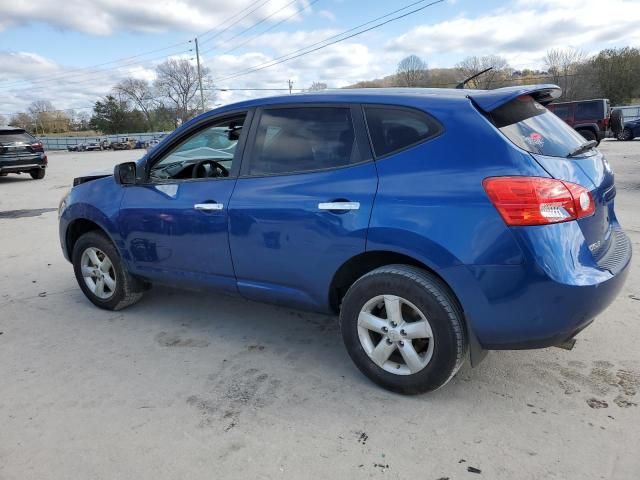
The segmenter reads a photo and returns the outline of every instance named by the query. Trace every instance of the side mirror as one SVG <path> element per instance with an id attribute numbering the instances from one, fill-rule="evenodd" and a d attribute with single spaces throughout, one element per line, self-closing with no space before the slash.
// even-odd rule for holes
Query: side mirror
<path id="1" fill-rule="evenodd" d="M 114 177 L 117 184 L 124 185 L 132 185 L 136 183 L 136 162 L 127 162 L 116 165 L 114 169 Z"/>

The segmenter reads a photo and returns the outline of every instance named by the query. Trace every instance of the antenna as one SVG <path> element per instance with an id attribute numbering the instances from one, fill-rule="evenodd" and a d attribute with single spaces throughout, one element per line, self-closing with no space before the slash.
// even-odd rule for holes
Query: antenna
<path id="1" fill-rule="evenodd" d="M 479 76 L 493 69 L 493 67 L 490 67 L 480 72 L 473 75 L 464 80 L 455 87 L 457 89 L 463 89 L 465 88 L 465 84 Z"/>

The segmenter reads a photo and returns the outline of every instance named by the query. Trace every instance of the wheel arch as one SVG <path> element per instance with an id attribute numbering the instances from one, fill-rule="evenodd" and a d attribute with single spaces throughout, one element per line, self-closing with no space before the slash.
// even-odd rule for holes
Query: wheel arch
<path id="1" fill-rule="evenodd" d="M 335 313 L 339 312 L 342 299 L 351 285 L 363 275 L 375 269 L 386 265 L 399 264 L 410 265 L 425 270 L 439 279 L 450 295 L 451 299 L 457 303 L 463 316 L 463 321 L 467 335 L 471 364 L 476 367 L 488 353 L 481 346 L 465 313 L 464 305 L 448 281 L 433 268 L 420 259 L 406 254 L 388 250 L 374 250 L 364 252 L 350 258 L 339 267 L 332 279 L 329 290 L 329 303 L 331 310 Z"/>
<path id="2" fill-rule="evenodd" d="M 461 303 L 453 290 L 445 279 L 434 269 L 422 261 L 416 258 L 403 253 L 389 250 L 375 250 L 371 251 L 366 251 L 352 257 L 342 264 L 335 273 L 332 279 L 329 290 L 329 305 L 336 314 L 339 310 L 342 299 L 351 285 L 359 278 L 365 274 L 375 269 L 386 265 L 399 264 L 410 265 L 425 270 L 439 278 L 448 289 L 458 304 L 462 307 Z"/>
<path id="3" fill-rule="evenodd" d="M 114 245 L 116 245 L 113 239 L 105 228 L 93 220 L 86 218 L 76 218 L 68 224 L 65 234 L 65 247 L 68 258 L 72 258 L 74 245 L 82 235 L 91 231 L 97 231 L 105 235 Z"/>

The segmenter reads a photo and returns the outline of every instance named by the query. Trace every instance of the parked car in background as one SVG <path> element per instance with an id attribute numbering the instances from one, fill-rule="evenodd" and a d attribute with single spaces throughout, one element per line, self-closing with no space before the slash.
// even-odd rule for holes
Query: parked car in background
<path id="1" fill-rule="evenodd" d="M 586 100 L 567 102 L 559 102 L 548 105 L 547 108 L 554 113 L 577 131 L 587 140 L 594 140 L 599 144 L 602 139 L 608 136 L 612 136 L 616 137 L 623 129 L 623 115 L 621 111 L 617 109 L 612 110 L 608 99 L 593 99 L 591 100 Z"/>
<path id="2" fill-rule="evenodd" d="M 630 121 L 625 121 L 624 128 L 621 133 L 617 136 L 618 140 L 627 141 L 633 140 L 635 138 L 640 136 L 640 118 Z"/>
<path id="3" fill-rule="evenodd" d="M 42 143 L 27 132 L 22 128 L 6 126 L 0 126 L 0 176 L 5 176 L 10 173 L 18 174 L 23 173 L 29 173 L 33 179 L 44 179 L 48 161 Z"/>
<path id="4" fill-rule="evenodd" d="M 103 150 L 109 146 L 109 142 L 105 139 L 106 140 L 95 139 L 95 141 L 91 141 L 86 143 L 85 146 L 85 150 L 91 151 L 94 150 Z"/>
<path id="5" fill-rule="evenodd" d="M 625 121 L 631 121 L 635 120 L 640 119 L 640 105 L 629 105 L 625 106 L 618 106 L 613 109 L 618 109 L 622 111 L 623 117 Z"/>
<path id="6" fill-rule="evenodd" d="M 265 98 L 224 106 L 188 121 L 137 162 L 120 163 L 112 173 L 75 178 L 73 187 L 59 206 L 59 232 L 63 254 L 71 262 L 81 291 L 98 307 L 117 311 L 138 301 L 153 283 L 220 292 L 255 300 L 339 315 L 342 337 L 349 355 L 364 374 L 386 388 L 406 394 L 433 390 L 449 382 L 469 355 L 473 365 L 480 361 L 486 349 L 520 349 L 565 346 L 617 297 L 630 270 L 631 243 L 616 219 L 614 174 L 602 153 L 543 106 L 561 93 L 555 85 L 538 85 L 487 90 L 421 89 L 362 89 Z"/>
<path id="7" fill-rule="evenodd" d="M 78 143 L 80 144 L 69 145 L 67 146 L 67 150 L 70 152 L 76 152 L 85 151 L 87 146 L 86 145 L 85 143 Z"/>
<path id="8" fill-rule="evenodd" d="M 127 137 L 124 137 L 116 141 L 111 142 L 110 147 L 113 150 L 129 150 L 134 148 L 136 144 L 136 139 L 131 138 Z"/>

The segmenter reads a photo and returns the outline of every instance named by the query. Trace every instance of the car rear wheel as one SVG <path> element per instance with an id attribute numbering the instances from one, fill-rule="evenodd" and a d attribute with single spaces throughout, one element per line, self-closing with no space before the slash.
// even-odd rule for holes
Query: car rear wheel
<path id="1" fill-rule="evenodd" d="M 633 134 L 630 128 L 625 128 L 617 135 L 618 140 L 625 141 L 629 141 L 634 139 Z"/>
<path id="2" fill-rule="evenodd" d="M 45 172 L 46 172 L 44 168 L 38 168 L 40 169 L 35 169 L 30 171 L 30 176 L 34 179 L 43 179 L 45 176 Z"/>
<path id="3" fill-rule="evenodd" d="M 343 299 L 340 317 L 341 331 L 348 353 L 358 368 L 374 382 L 390 390 L 407 394 L 423 393 L 437 389 L 447 383 L 456 373 L 464 361 L 467 345 L 461 309 L 444 284 L 435 276 L 421 269 L 405 265 L 391 265 L 376 269 L 362 277 L 353 284 Z"/>
<path id="4" fill-rule="evenodd" d="M 124 267 L 121 259 L 117 251 L 109 239 L 99 232 L 88 232 L 80 237 L 74 245 L 72 258 L 76 279 L 85 296 L 96 306 L 109 310 L 120 310 L 139 301 L 142 297 L 145 288 L 142 282 L 129 274 Z"/>

